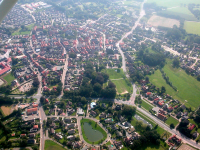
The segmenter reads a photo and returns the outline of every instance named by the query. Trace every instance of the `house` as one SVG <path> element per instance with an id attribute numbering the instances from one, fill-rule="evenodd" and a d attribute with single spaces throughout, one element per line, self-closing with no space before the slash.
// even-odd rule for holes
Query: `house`
<path id="1" fill-rule="evenodd" d="M 33 128 L 34 129 L 38 130 L 38 125 L 34 125 Z"/>
<path id="2" fill-rule="evenodd" d="M 194 124 L 190 124 L 188 127 L 189 130 L 193 130 L 196 126 Z"/>
<path id="3" fill-rule="evenodd" d="M 76 126 L 76 124 L 67 124 L 67 129 L 74 129 Z"/>
<path id="4" fill-rule="evenodd" d="M 65 119 L 67 118 L 64 119 L 65 123 L 71 123 L 73 121 L 70 119 Z"/>
<path id="5" fill-rule="evenodd" d="M 21 134 L 20 137 L 26 137 L 26 134 Z"/>
<path id="6" fill-rule="evenodd" d="M 104 103 L 103 102 L 101 106 L 104 108 L 106 108 L 106 104 Z"/>
<path id="7" fill-rule="evenodd" d="M 84 115 L 84 113 L 83 109 L 79 107 L 77 110 L 77 115 Z"/>
<path id="8" fill-rule="evenodd" d="M 55 138 L 59 140 L 63 138 L 61 134 L 60 136 L 57 132 L 55 135 Z"/>
<path id="9" fill-rule="evenodd" d="M 119 117 L 120 122 L 124 122 L 125 120 L 126 119 L 122 116 Z"/>
<path id="10" fill-rule="evenodd" d="M 164 121 L 167 119 L 166 116 L 160 113 L 159 113 L 157 117 L 161 120 Z"/>
<path id="11" fill-rule="evenodd" d="M 28 139 L 27 143 L 30 144 L 35 144 L 36 142 L 36 140 L 34 139 Z"/>
<path id="12" fill-rule="evenodd" d="M 79 142 L 74 142 L 73 144 L 73 148 L 76 149 L 80 149 L 81 145 Z"/>
<path id="13" fill-rule="evenodd" d="M 68 134 L 74 134 L 75 132 L 75 130 L 73 129 L 69 130 L 68 129 Z"/>
<path id="14" fill-rule="evenodd" d="M 115 110 L 122 110 L 122 105 L 117 104 L 115 108 Z"/>
<path id="15" fill-rule="evenodd" d="M 50 134 L 55 134 L 55 130 L 52 128 L 50 128 Z"/>
<path id="16" fill-rule="evenodd" d="M 27 115 L 30 115 L 38 113 L 37 112 L 37 108 L 30 108 L 32 109 L 27 109 Z"/>
<path id="17" fill-rule="evenodd" d="M 91 112 L 90 110 L 90 115 L 94 117 L 98 114 L 96 112 L 92 110 Z"/>
<path id="18" fill-rule="evenodd" d="M 133 127 L 129 122 L 125 122 L 121 124 L 126 128 L 124 129 L 127 129 Z"/>
<path id="19" fill-rule="evenodd" d="M 111 118 L 107 118 L 109 119 L 105 119 L 105 123 L 113 123 L 114 120 Z"/>
<path id="20" fill-rule="evenodd" d="M 115 141 L 113 142 L 117 149 L 122 149 L 123 148 L 123 144 L 122 141 Z"/>
<path id="21" fill-rule="evenodd" d="M 67 139 L 71 141 L 74 140 L 75 140 L 75 136 L 71 135 L 66 137 L 68 138 Z"/>
<path id="22" fill-rule="evenodd" d="M 30 133 L 28 136 L 30 137 L 28 138 L 34 138 L 35 136 L 35 134 L 34 133 Z"/>
<path id="23" fill-rule="evenodd" d="M 169 113 L 170 112 L 173 111 L 173 107 L 171 106 L 169 107 L 168 108 Z"/>
<path id="24" fill-rule="evenodd" d="M 117 130 L 116 132 L 116 136 L 119 138 L 121 138 L 123 136 L 121 132 Z"/>
<path id="25" fill-rule="evenodd" d="M 149 97 L 152 93 L 151 92 L 147 92 L 146 95 L 146 97 Z"/>
<path id="26" fill-rule="evenodd" d="M 102 112 L 99 116 L 101 118 L 106 118 L 106 113 Z"/>
<path id="27" fill-rule="evenodd" d="M 126 131 L 130 134 L 132 134 L 135 130 L 135 128 L 133 126 Z"/>

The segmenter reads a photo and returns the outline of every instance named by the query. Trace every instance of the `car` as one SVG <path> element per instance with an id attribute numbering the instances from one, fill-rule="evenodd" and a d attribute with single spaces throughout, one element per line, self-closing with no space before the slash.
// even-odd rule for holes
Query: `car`
<path id="1" fill-rule="evenodd" d="M 28 118 L 28 116 L 25 116 L 25 118 Z"/>

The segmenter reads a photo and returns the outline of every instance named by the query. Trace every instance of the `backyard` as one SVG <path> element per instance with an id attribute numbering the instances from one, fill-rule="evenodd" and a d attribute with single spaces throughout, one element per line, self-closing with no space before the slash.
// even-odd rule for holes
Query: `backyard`
<path id="1" fill-rule="evenodd" d="M 46 140 L 45 143 L 45 148 L 43 149 L 48 150 L 64 150 L 66 149 L 56 143 L 50 140 Z"/>
<path id="2" fill-rule="evenodd" d="M 169 125 L 173 123 L 175 126 L 178 125 L 179 121 L 176 119 L 170 116 L 170 118 L 169 116 L 165 122 L 165 123 Z"/>
<path id="3" fill-rule="evenodd" d="M 107 136 L 106 132 L 97 124 L 98 123 L 89 119 L 82 119 L 81 122 L 81 128 L 83 137 L 86 142 L 90 144 L 98 144 L 102 142 L 107 138 Z"/>
<path id="4" fill-rule="evenodd" d="M 165 81 L 162 77 L 162 75 L 160 71 L 159 70 L 155 71 L 155 73 L 150 76 L 149 77 L 151 83 L 160 88 L 160 87 L 164 86 L 166 89 L 166 93 L 170 95 L 175 99 L 177 99 L 181 101 L 182 102 L 184 102 L 187 107 L 191 107 L 193 111 L 194 110 L 200 105 L 199 96 L 200 98 L 200 86 L 199 81 L 198 81 L 193 77 L 189 75 L 183 70 L 180 68 L 173 68 L 172 65 L 172 60 L 169 60 L 168 58 L 167 63 L 163 69 L 164 73 L 169 77 L 170 82 L 176 87 L 177 87 L 178 91 L 174 91 Z"/>

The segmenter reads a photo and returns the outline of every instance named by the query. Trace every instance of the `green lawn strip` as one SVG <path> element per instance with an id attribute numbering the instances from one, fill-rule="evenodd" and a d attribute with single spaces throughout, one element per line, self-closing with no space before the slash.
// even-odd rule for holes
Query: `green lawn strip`
<path id="1" fill-rule="evenodd" d="M 127 80 L 129 79 L 123 79 L 119 80 L 112 80 L 112 82 L 116 85 L 117 91 L 119 94 L 127 91 L 130 93 L 132 93 L 132 88 L 133 90 L 131 83 Z"/>
<path id="2" fill-rule="evenodd" d="M 152 106 L 144 100 L 143 99 L 141 106 L 145 108 L 145 109 L 149 111 L 150 110 L 154 107 Z"/>
<path id="3" fill-rule="evenodd" d="M 96 122 L 92 120 L 88 119 L 81 119 L 81 128 L 83 137 L 86 142 L 90 144 L 100 144 L 98 143 L 102 140 L 103 142 L 107 137 L 107 135 L 105 131 L 97 124 L 95 128 L 95 126 Z M 91 124 L 89 124 L 93 127 L 92 128 L 102 133 L 103 135 L 103 139 L 99 140 L 100 141 L 93 142 L 89 141 L 85 134 L 83 127 L 84 123 L 88 123 L 91 122 Z"/>
<path id="4" fill-rule="evenodd" d="M 183 69 L 179 68 L 173 68 L 172 65 L 172 60 L 167 59 L 167 63 L 163 69 L 163 70 L 169 78 L 170 82 L 176 87 L 177 87 L 178 91 L 177 92 L 172 89 L 165 81 L 162 77 L 162 75 L 160 71 L 159 70 L 155 71 L 155 73 L 149 77 L 151 83 L 160 88 L 160 87 L 164 86 L 166 89 L 166 93 L 170 95 L 175 99 L 177 99 L 181 101 L 181 102 L 185 102 L 186 99 L 188 101 L 184 104 L 188 107 L 191 107 L 193 111 L 194 110 L 200 105 L 199 96 L 200 98 L 200 82 L 198 81 L 193 77 L 187 74 Z"/>
<path id="5" fill-rule="evenodd" d="M 121 68 L 119 73 L 116 71 L 114 71 L 118 69 L 105 69 L 107 70 L 103 70 L 103 72 L 108 74 L 109 75 L 109 79 L 116 79 L 125 78 L 125 75 L 122 69 Z"/>
<path id="6" fill-rule="evenodd" d="M 175 126 L 178 125 L 179 121 L 176 119 L 170 116 L 170 118 L 169 116 L 165 122 L 165 123 L 169 125 L 173 123 Z"/>
<path id="7" fill-rule="evenodd" d="M 24 32 L 21 28 L 13 33 L 12 32 L 12 36 L 17 35 L 25 35 L 30 34 L 30 33 L 34 26 L 34 24 L 31 24 L 25 27 L 28 29 L 25 31 Z"/>
<path id="8" fill-rule="evenodd" d="M 110 141 L 106 143 L 107 146 L 111 145 L 111 142 Z"/>
<path id="9" fill-rule="evenodd" d="M 3 79 L 7 81 L 7 85 L 11 85 L 11 82 L 16 78 L 10 73 L 3 78 Z"/>
<path id="10" fill-rule="evenodd" d="M 43 149 L 48 150 L 64 150 L 66 149 L 56 143 L 50 140 L 46 140 L 45 143 L 45 148 Z"/>

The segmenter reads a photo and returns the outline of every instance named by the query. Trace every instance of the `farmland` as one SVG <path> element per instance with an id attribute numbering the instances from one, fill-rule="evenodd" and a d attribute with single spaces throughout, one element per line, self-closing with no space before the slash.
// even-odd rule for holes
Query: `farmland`
<path id="1" fill-rule="evenodd" d="M 175 24 L 178 28 L 180 26 L 180 22 L 178 20 L 172 19 L 167 18 L 158 16 L 157 15 L 153 15 L 148 21 L 148 25 L 149 24 L 155 27 L 161 26 L 170 28 L 174 28 L 173 27 Z"/>
<path id="2" fill-rule="evenodd" d="M 1 109 L 4 115 L 6 116 L 10 115 L 11 111 L 11 106 L 1 106 Z"/>
<path id="3" fill-rule="evenodd" d="M 196 34 L 200 35 L 200 22 L 193 22 L 185 21 L 184 25 L 184 29 L 185 29 L 187 33 Z"/>
<path id="4" fill-rule="evenodd" d="M 200 104 L 199 98 L 200 96 L 200 85 L 198 81 L 193 77 L 189 75 L 183 70 L 179 68 L 173 68 L 172 65 L 172 60 L 167 60 L 167 63 L 163 69 L 163 70 L 169 78 L 170 82 L 176 87 L 177 87 L 178 91 L 177 92 L 172 89 L 169 85 L 167 85 L 165 81 L 162 77 L 162 75 L 158 69 L 153 75 L 149 76 L 150 82 L 158 87 L 160 87 L 164 86 L 166 89 L 166 93 L 170 95 L 175 99 L 177 99 L 181 101 L 181 102 L 185 102 L 185 104 L 187 107 L 191 107 L 193 110 L 197 108 Z"/>

